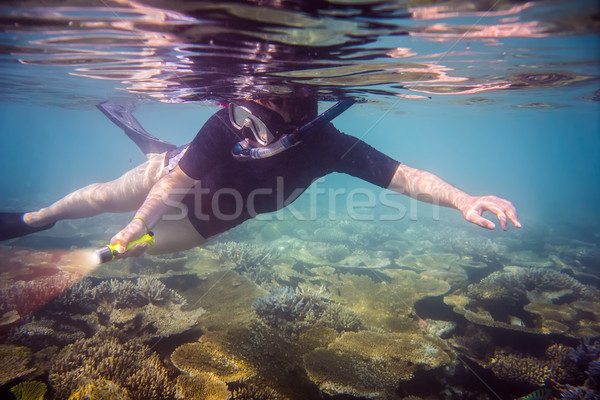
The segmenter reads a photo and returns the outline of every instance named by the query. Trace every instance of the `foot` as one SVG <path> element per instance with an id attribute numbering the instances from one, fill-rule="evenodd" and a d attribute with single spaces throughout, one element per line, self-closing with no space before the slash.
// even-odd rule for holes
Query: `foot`
<path id="1" fill-rule="evenodd" d="M 8 240 L 14 238 L 49 229 L 54 226 L 55 222 L 39 227 L 32 227 L 23 221 L 24 213 L 0 213 L 0 241 Z"/>

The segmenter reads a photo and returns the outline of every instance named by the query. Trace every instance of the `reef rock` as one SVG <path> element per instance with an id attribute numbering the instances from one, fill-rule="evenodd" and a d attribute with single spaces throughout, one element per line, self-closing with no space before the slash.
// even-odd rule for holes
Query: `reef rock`
<path id="1" fill-rule="evenodd" d="M 355 396 L 363 396 L 372 399 L 385 399 L 394 398 L 396 389 L 403 382 L 409 381 L 417 369 L 421 371 L 430 371 L 447 365 L 451 360 L 448 354 L 441 348 L 443 342 L 437 339 L 413 333 L 399 335 L 395 334 L 362 331 L 357 333 L 347 332 L 326 348 L 318 348 L 304 356 L 304 363 L 309 376 L 319 387 L 324 392 L 330 395 L 345 394 Z"/>

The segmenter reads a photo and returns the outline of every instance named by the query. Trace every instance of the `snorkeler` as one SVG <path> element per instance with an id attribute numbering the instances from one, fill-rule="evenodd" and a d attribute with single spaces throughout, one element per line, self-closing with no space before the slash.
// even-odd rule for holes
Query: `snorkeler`
<path id="1" fill-rule="evenodd" d="M 507 230 L 507 219 L 520 228 L 515 208 L 509 201 L 493 196 L 471 196 L 452 186 L 431 173 L 406 166 L 352 136 L 340 132 L 329 121 L 351 105 L 352 101 L 342 101 L 318 117 L 316 96 L 297 91 L 293 96 L 282 96 L 236 102 L 217 112 L 207 121 L 189 145 L 180 147 L 161 141 L 144 131 L 126 106 L 108 102 L 98 107 L 126 132 L 147 155 L 148 160 L 114 181 L 89 185 L 70 194 L 46 208 L 33 212 L 0 214 L 0 241 L 51 228 L 59 220 L 91 217 L 106 212 L 118 213 L 136 211 L 134 218 L 110 240 L 120 257 L 139 256 L 149 247 L 146 243 L 137 244 L 126 251 L 128 243 L 153 230 L 157 243 L 148 250 L 150 254 L 170 253 L 195 247 L 257 215 L 278 210 L 290 204 L 317 179 L 333 172 L 346 173 L 387 189 L 427 202 L 457 209 L 467 221 L 488 229 L 495 229 L 495 224 L 481 215 L 488 210 L 496 215 L 503 230 Z"/>

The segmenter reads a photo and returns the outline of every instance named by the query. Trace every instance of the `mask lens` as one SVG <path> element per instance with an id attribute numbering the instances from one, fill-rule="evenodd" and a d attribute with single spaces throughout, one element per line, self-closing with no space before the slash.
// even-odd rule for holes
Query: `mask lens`
<path id="1" fill-rule="evenodd" d="M 247 109 L 245 107 L 234 104 L 229 104 L 229 115 L 231 123 L 238 129 L 242 129 L 245 127 L 249 128 L 252 132 L 257 142 L 258 142 L 262 145 L 268 145 L 274 138 L 267 126 L 259 118 L 254 115 Z"/>

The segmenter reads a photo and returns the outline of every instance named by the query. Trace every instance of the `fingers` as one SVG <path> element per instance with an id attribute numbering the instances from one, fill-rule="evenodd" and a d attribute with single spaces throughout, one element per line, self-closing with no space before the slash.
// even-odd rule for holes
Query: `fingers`
<path id="1" fill-rule="evenodd" d="M 515 208 L 514 208 L 511 203 L 511 208 L 509 208 L 506 212 L 506 214 L 509 219 L 513 224 L 515 227 L 520 228 L 521 228 L 522 225 L 521 224 L 518 220 L 517 214 Z"/>
<path id="2" fill-rule="evenodd" d="M 470 222 L 487 229 L 495 229 L 495 224 L 481 216 L 487 211 L 491 212 L 496 215 L 501 227 L 505 232 L 508 228 L 508 219 L 512 222 L 515 227 L 520 228 L 521 226 L 520 222 L 518 221 L 516 209 L 509 201 L 493 196 L 474 197 L 467 212 L 464 214 L 466 219 Z"/>
<path id="3" fill-rule="evenodd" d="M 149 247 L 148 243 L 138 243 L 131 247 L 132 248 L 126 249 L 125 247 L 119 246 L 122 249 L 115 249 L 120 253 L 114 257 L 119 259 L 123 258 L 136 257 L 138 257 L 143 254 L 148 247 Z"/>
<path id="4" fill-rule="evenodd" d="M 475 211 L 472 211 L 467 214 L 467 220 L 477 225 L 486 229 L 492 230 L 495 229 L 495 224 L 491 221 L 485 218 L 480 215 Z"/>

